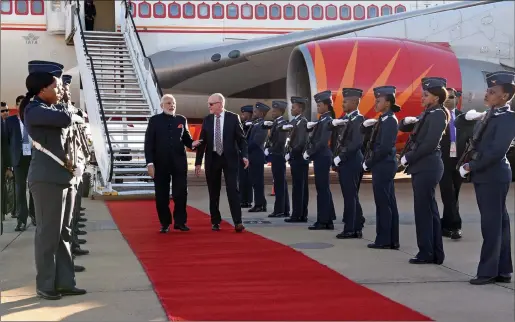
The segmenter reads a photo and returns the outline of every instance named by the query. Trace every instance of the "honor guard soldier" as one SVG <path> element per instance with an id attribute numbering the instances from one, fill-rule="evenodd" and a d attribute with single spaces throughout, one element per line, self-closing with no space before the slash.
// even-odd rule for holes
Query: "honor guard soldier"
<path id="1" fill-rule="evenodd" d="M 370 140 L 368 141 L 363 164 L 363 171 L 372 171 L 372 179 L 374 199 L 376 206 L 376 237 L 374 242 L 368 245 L 369 248 L 382 249 L 399 249 L 399 216 L 394 187 L 394 179 L 397 171 L 396 144 L 398 129 L 398 122 L 394 113 L 399 112 L 401 108 L 396 104 L 395 96 L 396 88 L 393 86 L 381 86 L 374 89 L 374 94 L 376 98 L 375 109 L 376 113 L 381 113 L 379 119 L 369 119 L 365 121 L 362 126 L 363 133 L 371 128 Z"/>
<path id="2" fill-rule="evenodd" d="M 422 78 L 422 104 L 426 110 L 418 117 L 406 117 L 399 123 L 399 130 L 403 132 L 412 132 L 401 155 L 401 162 L 406 168 L 406 172 L 411 175 L 414 197 L 414 206 L 417 241 L 419 253 L 408 261 L 412 264 L 425 264 L 429 263 L 442 264 L 445 256 L 443 246 L 440 218 L 438 207 L 435 197 L 435 190 L 443 174 L 443 163 L 439 144 L 448 122 L 449 116 L 442 104 L 447 98 L 446 79 L 435 77 Z"/>
<path id="3" fill-rule="evenodd" d="M 267 130 L 263 128 L 264 118 L 270 109 L 270 107 L 262 103 L 258 102 L 255 106 L 253 112 L 253 124 L 249 131 L 248 137 L 249 173 L 254 193 L 254 206 L 248 210 L 251 212 L 267 212 L 267 203 L 264 190 L 264 167 L 266 162 L 265 158 L 264 149 L 265 141 L 267 137 Z"/>
<path id="4" fill-rule="evenodd" d="M 292 119 L 289 124 L 283 125 L 282 129 L 289 132 L 285 147 L 285 160 L 289 162 L 292 180 L 292 210 L 291 217 L 285 219 L 285 222 L 307 222 L 308 214 L 309 192 L 308 180 L 309 162 L 303 158 L 303 150 L 306 145 L 308 136 L 307 129 L 308 122 L 304 114 L 309 99 L 300 97 L 291 97 L 292 106 L 291 111 Z"/>
<path id="5" fill-rule="evenodd" d="M 471 284 L 480 285 L 498 282 L 509 283 L 513 272 L 511 245 L 510 221 L 506 206 L 506 199 L 509 189 L 512 176 L 512 169 L 506 158 L 506 154 L 515 135 L 515 114 L 510 107 L 510 103 L 514 96 L 515 90 L 515 73 L 507 71 L 500 71 L 485 75 L 488 88 L 485 95 L 485 104 L 490 108 L 488 112 L 479 113 L 473 110 L 467 112 L 465 116 L 466 120 L 480 120 L 475 127 L 473 140 L 465 152 L 469 156 L 459 170 L 463 177 L 469 175 L 474 185 L 478 205 L 481 217 L 481 230 L 483 237 L 480 259 L 476 278 L 469 280 Z"/>
<path id="6" fill-rule="evenodd" d="M 337 235 L 337 238 L 342 239 L 362 238 L 362 232 L 364 221 L 362 209 L 359 199 L 359 189 L 362 176 L 362 171 L 363 155 L 362 151 L 363 139 L 361 128 L 364 118 L 359 112 L 358 108 L 363 92 L 361 89 L 351 88 L 344 88 L 342 91 L 344 100 L 343 105 L 345 114 L 342 118 L 333 120 L 329 128 L 338 133 L 336 138 L 337 142 L 333 143 L 334 149 L 333 154 L 334 158 L 333 161 L 338 170 L 340 184 L 344 200 L 343 222 L 345 223 L 343 232 Z"/>
<path id="7" fill-rule="evenodd" d="M 26 80 L 27 92 L 26 96 L 20 105 L 20 114 L 24 117 L 23 121 L 33 141 L 34 150 L 28 177 L 29 187 L 33 195 L 37 223 L 35 237 L 36 287 L 38 295 L 46 299 L 55 300 L 67 295 L 77 295 L 86 294 L 85 290 L 76 288 L 74 268 L 70 250 L 71 230 L 71 222 L 70 213 L 64 212 L 65 200 L 74 177 L 79 175 L 76 168 L 67 157 L 66 136 L 73 122 L 81 123 L 85 121 L 77 115 L 70 112 L 56 109 L 53 105 L 60 100 L 60 92 L 58 86 L 62 72 L 63 65 L 51 62 L 37 61 L 30 61 L 29 66 L 29 74 Z"/>
<path id="8" fill-rule="evenodd" d="M 275 194 L 274 210 L 268 217 L 273 218 L 286 217 L 290 217 L 290 206 L 288 190 L 288 185 L 286 179 L 286 160 L 284 159 L 285 151 L 285 145 L 287 137 L 287 132 L 282 131 L 282 126 L 288 123 L 283 116 L 288 104 L 284 101 L 272 101 L 272 117 L 274 121 L 265 121 L 263 127 L 270 130 L 269 136 L 266 142 L 264 152 L 266 157 L 268 157 L 271 163 Z"/>
<path id="9" fill-rule="evenodd" d="M 461 229 L 462 223 L 459 211 L 459 194 L 462 182 L 462 179 L 457 168 L 458 158 L 463 154 L 467 140 L 466 133 L 454 125 L 456 120 L 463 113 L 457 109 L 458 97 L 457 91 L 453 88 L 447 88 L 448 98 L 444 103 L 444 107 L 449 111 L 450 117 L 450 121 L 442 138 L 441 143 L 442 158 L 444 166 L 444 172 L 439 185 L 443 207 L 443 212 L 441 221 L 442 227 L 442 236 L 456 240 L 462 238 L 462 233 Z"/>
<path id="10" fill-rule="evenodd" d="M 330 170 L 332 162 L 332 153 L 329 144 L 331 133 L 329 127 L 334 117 L 334 112 L 331 91 L 325 91 L 315 94 L 314 99 L 317 104 L 317 111 L 320 115 L 318 122 L 307 122 L 307 128 L 310 132 L 303 156 L 304 160 L 313 160 L 313 164 L 315 176 L 315 184 L 317 192 L 317 221 L 308 229 L 312 230 L 334 230 L 334 226 L 333 222 L 336 218 L 332 196 L 330 188 Z"/>
<path id="11" fill-rule="evenodd" d="M 241 202 L 241 208 L 248 208 L 252 207 L 253 195 L 252 186 L 250 182 L 249 170 L 248 166 L 245 170 L 245 164 L 240 160 L 239 169 L 239 186 Z M 245 137 L 247 137 L 252 124 L 251 120 L 252 120 L 253 109 L 253 105 L 242 106 L 240 116 L 243 127 Z"/>

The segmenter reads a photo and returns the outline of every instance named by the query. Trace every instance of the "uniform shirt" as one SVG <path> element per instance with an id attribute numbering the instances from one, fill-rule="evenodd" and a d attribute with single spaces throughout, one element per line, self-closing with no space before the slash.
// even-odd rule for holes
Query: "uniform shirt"
<path id="1" fill-rule="evenodd" d="M 367 168 L 371 168 L 379 162 L 387 161 L 396 162 L 396 150 L 395 146 L 397 138 L 398 126 L 398 121 L 395 115 L 391 110 L 383 114 L 382 114 L 378 121 L 377 125 L 373 125 L 379 127 L 374 144 L 371 148 L 373 152 L 372 157 L 364 161 Z"/>

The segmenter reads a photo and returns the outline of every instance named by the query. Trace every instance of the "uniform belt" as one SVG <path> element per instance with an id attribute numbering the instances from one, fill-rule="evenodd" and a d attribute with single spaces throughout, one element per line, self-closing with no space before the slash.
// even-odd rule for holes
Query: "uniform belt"
<path id="1" fill-rule="evenodd" d="M 55 161 L 65 168 L 68 169 L 63 161 L 50 151 L 45 148 L 38 142 L 33 140 L 33 142 L 32 142 L 35 149 L 44 153 L 50 157 Z"/>

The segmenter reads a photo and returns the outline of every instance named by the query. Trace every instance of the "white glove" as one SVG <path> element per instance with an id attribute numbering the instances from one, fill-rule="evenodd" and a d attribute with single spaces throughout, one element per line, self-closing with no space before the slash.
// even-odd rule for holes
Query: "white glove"
<path id="1" fill-rule="evenodd" d="M 264 125 L 267 126 L 272 126 L 273 124 L 273 122 L 271 121 L 264 121 Z"/>
<path id="2" fill-rule="evenodd" d="M 253 123 L 249 121 L 250 122 L 246 122 L 245 125 L 247 126 L 251 126 Z"/>
<path id="3" fill-rule="evenodd" d="M 310 129 L 314 127 L 318 122 L 308 122 L 307 124 L 307 128 Z"/>
<path id="4" fill-rule="evenodd" d="M 85 123 L 83 118 L 77 115 L 78 114 L 73 114 L 71 118 L 71 121 L 74 123 L 80 124 L 84 124 Z"/>
<path id="5" fill-rule="evenodd" d="M 465 119 L 469 121 L 482 119 L 486 113 L 487 112 L 480 112 L 482 113 L 475 111 L 477 110 L 469 110 L 465 115 Z"/>
<path id="6" fill-rule="evenodd" d="M 83 173 L 83 170 L 81 166 L 77 166 L 73 173 L 73 175 L 76 177 L 82 177 Z"/>
<path id="7" fill-rule="evenodd" d="M 363 170 L 366 171 L 368 171 L 368 169 L 365 163 L 365 161 L 362 166 L 363 166 Z"/>
<path id="8" fill-rule="evenodd" d="M 364 127 L 368 127 L 373 125 L 378 122 L 377 121 L 376 119 L 368 119 L 364 121 L 363 124 Z"/>
<path id="9" fill-rule="evenodd" d="M 269 154 L 269 150 L 267 147 L 264 151 L 265 156 L 268 156 Z"/>
<path id="10" fill-rule="evenodd" d="M 412 124 L 418 122 L 418 118 L 414 117 L 406 117 L 404 120 L 404 124 Z"/>
<path id="11" fill-rule="evenodd" d="M 464 178 L 466 177 L 466 175 L 471 171 L 468 171 L 464 169 L 464 165 L 459 168 L 460 175 Z"/>
<path id="12" fill-rule="evenodd" d="M 343 120 L 341 119 L 335 119 L 332 121 L 332 125 L 334 126 L 338 126 L 344 124 L 348 122 L 348 119 Z"/>
<path id="13" fill-rule="evenodd" d="M 303 157 L 306 161 L 307 160 L 309 159 L 309 154 L 306 152 L 308 151 L 304 152 Z"/>
<path id="14" fill-rule="evenodd" d="M 407 162 L 407 160 L 405 156 L 404 155 L 401 159 L 401 164 L 404 166 L 406 166 Z"/>
<path id="15" fill-rule="evenodd" d="M 287 130 L 293 128 L 293 125 L 289 124 L 287 125 L 283 125 L 282 128 L 283 130 Z"/>
<path id="16" fill-rule="evenodd" d="M 285 161 L 288 161 L 290 158 L 290 154 L 289 153 L 285 155 Z"/>
<path id="17" fill-rule="evenodd" d="M 338 156 L 334 158 L 333 161 L 336 166 L 338 166 L 341 161 L 340 157 Z"/>

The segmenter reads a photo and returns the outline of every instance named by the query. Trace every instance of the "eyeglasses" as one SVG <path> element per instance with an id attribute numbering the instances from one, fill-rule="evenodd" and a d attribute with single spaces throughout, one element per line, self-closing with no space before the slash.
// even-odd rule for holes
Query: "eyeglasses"
<path id="1" fill-rule="evenodd" d="M 452 96 L 447 97 L 450 99 L 454 99 L 456 97 Z"/>
<path id="2" fill-rule="evenodd" d="M 208 102 L 208 105 L 211 106 L 215 105 L 216 104 L 221 103 L 219 102 Z"/>
<path id="3" fill-rule="evenodd" d="M 1 110 L 1 113 L 6 113 L 10 110 L 6 109 L 5 110 Z"/>

